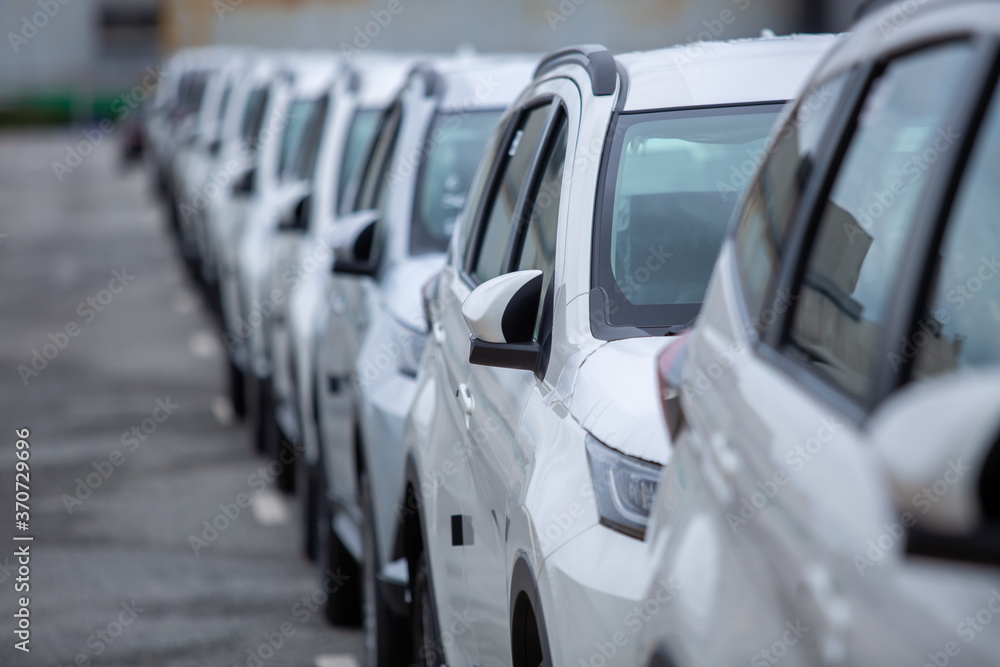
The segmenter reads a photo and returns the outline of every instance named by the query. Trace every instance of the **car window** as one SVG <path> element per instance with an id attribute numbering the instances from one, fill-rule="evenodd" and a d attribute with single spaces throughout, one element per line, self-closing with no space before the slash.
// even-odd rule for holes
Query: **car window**
<path id="1" fill-rule="evenodd" d="M 473 274 L 479 281 L 484 282 L 498 276 L 504 272 L 504 261 L 515 222 L 514 213 L 532 160 L 544 129 L 551 105 L 543 105 L 528 112 L 512 137 L 503 158 L 504 163 L 483 218 L 484 227 L 481 233 L 477 255 L 473 264 Z"/>
<path id="2" fill-rule="evenodd" d="M 418 175 L 418 186 L 409 242 L 411 254 L 445 252 L 458 215 L 462 210 L 471 181 L 487 140 L 502 113 L 499 109 L 481 111 L 441 112 L 436 115 L 430 127 Z"/>
<path id="3" fill-rule="evenodd" d="M 535 339 L 539 339 L 546 297 L 554 272 L 559 212 L 563 174 L 566 156 L 568 124 L 562 114 L 548 153 L 540 167 L 540 176 L 537 189 L 528 208 L 530 212 L 523 236 L 517 270 L 538 269 L 543 273 L 542 298 L 536 320 Z"/>
<path id="4" fill-rule="evenodd" d="M 896 289 L 893 278 L 898 274 L 931 164 L 950 147 L 946 118 L 969 61 L 971 49 L 966 43 L 949 43 L 903 56 L 890 63 L 870 90 L 857 122 L 857 128 L 834 180 L 829 198 L 821 205 L 819 225 L 803 273 L 790 331 L 790 344 L 811 367 L 863 403 L 873 399 L 874 373 L 884 322 Z"/>
<path id="5" fill-rule="evenodd" d="M 302 133 L 302 137 L 296 160 L 295 174 L 297 178 L 311 182 L 316 168 L 316 157 L 319 152 L 319 146 L 323 139 L 323 128 L 326 123 L 326 112 L 329 105 L 329 98 L 324 96 L 312 103 L 309 113 L 309 121 Z"/>
<path id="6" fill-rule="evenodd" d="M 338 178 L 336 207 L 338 211 L 342 210 L 343 201 L 351 179 L 358 168 L 362 157 L 363 149 L 369 144 L 376 128 L 379 114 L 376 110 L 363 109 L 356 112 L 351 123 L 342 156 Z"/>
<path id="7" fill-rule="evenodd" d="M 392 156 L 402 116 L 402 106 L 398 103 L 385 112 L 376 132 L 373 145 L 369 151 L 362 179 L 355 201 L 353 211 L 359 211 L 375 208 L 390 172 L 385 166 Z"/>
<path id="8" fill-rule="evenodd" d="M 260 131 L 263 123 L 263 119 L 268 100 L 268 89 L 261 88 L 253 91 L 248 97 L 243 116 L 240 135 L 249 150 L 254 151 L 258 148 Z"/>
<path id="9" fill-rule="evenodd" d="M 996 92 L 965 173 L 939 250 L 935 281 L 927 307 L 918 316 L 917 328 L 900 352 L 902 357 L 915 355 L 914 377 L 922 379 L 965 368 L 1000 364 L 1000 263 L 1000 227 L 997 223 L 997 213 L 1000 208 L 1000 98 Z"/>
<path id="10" fill-rule="evenodd" d="M 798 206 L 808 175 L 815 162 L 821 139 L 845 86 L 848 77 L 844 74 L 806 93 L 767 150 L 767 157 L 749 191 L 735 230 L 734 241 L 737 267 L 747 309 L 758 332 L 773 316 L 767 317 L 765 299 L 780 264 L 781 254 L 791 220 Z M 738 196 L 733 190 L 745 172 L 741 169 L 734 172 L 733 179 L 718 189 L 724 199 Z"/>
<path id="11" fill-rule="evenodd" d="M 744 187 L 746 179 L 729 185 L 742 163 L 761 160 L 770 131 L 780 111 L 781 104 L 746 105 L 623 114 L 618 121 L 609 153 L 594 257 L 594 284 L 606 296 L 607 325 L 632 328 L 681 327 L 690 323 L 698 312 L 737 200 L 727 189 Z"/>
<path id="12" fill-rule="evenodd" d="M 296 152 L 299 148 L 304 134 L 308 128 L 313 111 L 313 101 L 296 100 L 289 109 L 280 146 L 277 171 L 279 177 L 283 178 L 289 174 Z"/>

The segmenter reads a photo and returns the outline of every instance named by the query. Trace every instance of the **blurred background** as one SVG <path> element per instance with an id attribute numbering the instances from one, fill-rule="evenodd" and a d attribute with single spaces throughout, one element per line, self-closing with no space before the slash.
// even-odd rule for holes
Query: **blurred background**
<path id="1" fill-rule="evenodd" d="M 4 0 L 0 5 L 0 18 L 5 44 L 0 50 L 0 123 L 88 121 L 116 115 L 110 107 L 115 98 L 138 83 L 162 58 L 184 47 L 219 44 L 245 44 L 265 47 L 413 49 L 451 50 L 465 44 L 482 51 L 515 50 L 538 52 L 573 43 L 602 43 L 614 52 L 652 48 L 701 39 L 751 37 L 766 29 L 779 33 L 845 31 L 862 0 L 506 0 L 499 2 L 452 0 L 396 0 L 401 8 L 395 15 L 386 11 L 392 0 Z"/>

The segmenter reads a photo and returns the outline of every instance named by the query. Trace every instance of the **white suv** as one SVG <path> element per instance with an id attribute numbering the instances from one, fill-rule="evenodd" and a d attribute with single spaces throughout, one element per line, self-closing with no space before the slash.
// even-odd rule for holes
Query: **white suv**
<path id="1" fill-rule="evenodd" d="M 802 99 L 780 127 L 722 250 L 700 321 L 683 346 L 672 348 L 661 362 L 666 420 L 676 436 L 675 456 L 660 485 L 649 542 L 659 569 L 646 594 L 668 585 L 677 591 L 647 628 L 643 661 L 677 667 L 735 664 L 994 665 L 1000 660 L 1000 362 L 1000 223 L 1000 99 L 997 95 L 1000 6 L 991 2 L 959 1 L 895 4 L 866 18 L 821 65 Z"/>
<path id="2" fill-rule="evenodd" d="M 612 659 L 599 651 L 608 636 L 616 664 L 636 663 L 632 624 L 651 566 L 642 540 L 661 471 L 672 455 L 656 398 L 655 355 L 695 318 L 742 183 L 763 152 L 766 139 L 786 100 L 793 98 L 831 38 L 791 37 L 693 45 L 614 57 L 600 46 L 559 50 L 541 61 L 533 82 L 503 118 L 488 147 L 449 251 L 449 263 L 427 296 L 432 332 L 407 424 L 405 488 L 400 488 L 395 556 L 405 556 L 410 570 L 414 659 L 425 665 L 584 665 Z"/>
<path id="3" fill-rule="evenodd" d="M 400 658 L 400 636 L 405 636 L 407 569 L 392 555 L 397 524 L 394 511 L 403 464 L 402 435 L 427 330 L 420 289 L 444 265 L 444 253 L 482 151 L 501 114 L 529 81 L 535 60 L 521 57 L 460 55 L 439 58 L 416 65 L 379 121 L 377 137 L 366 160 L 353 196 L 354 214 L 340 223 L 355 235 L 343 237 L 334 252 L 336 258 L 328 290 L 329 307 L 319 346 L 322 504 L 320 568 L 349 573 L 362 565 L 358 581 L 364 585 L 369 654 L 382 663 Z M 361 608 L 349 595 L 359 590 L 349 582 L 328 601 L 332 621 L 356 619 Z"/>

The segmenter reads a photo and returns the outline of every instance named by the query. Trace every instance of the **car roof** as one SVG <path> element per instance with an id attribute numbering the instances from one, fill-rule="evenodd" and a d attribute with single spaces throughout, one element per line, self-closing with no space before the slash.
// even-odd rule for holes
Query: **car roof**
<path id="1" fill-rule="evenodd" d="M 427 93 L 440 95 L 439 109 L 443 111 L 473 111 L 479 109 L 506 109 L 521 93 L 531 81 L 539 56 L 528 54 L 491 54 L 487 55 L 464 55 L 440 58 L 429 62 L 416 65 L 411 72 L 411 76 L 424 76 Z"/>
<path id="2" fill-rule="evenodd" d="M 382 109 L 389 105 L 415 63 L 428 57 L 424 54 L 375 52 L 356 55 L 346 62 L 339 76 L 348 77 L 357 74 L 357 87 L 358 103 L 361 108 Z"/>
<path id="3" fill-rule="evenodd" d="M 629 78 L 624 111 L 705 106 L 788 100 L 797 97 L 810 73 L 815 69 L 820 59 L 834 44 L 837 38 L 833 35 L 793 35 L 778 37 L 773 36 L 726 41 L 699 42 L 662 49 L 622 54 L 614 58 L 626 71 Z"/>
<path id="4" fill-rule="evenodd" d="M 860 63 L 883 58 L 894 53 L 910 50 L 922 44 L 973 34 L 985 34 L 1000 35 L 1000 3 L 988 0 L 926 0 L 911 9 L 909 3 L 897 3 L 871 11 L 856 24 L 850 33 L 824 60 L 814 77 L 818 82 L 827 79 Z"/>

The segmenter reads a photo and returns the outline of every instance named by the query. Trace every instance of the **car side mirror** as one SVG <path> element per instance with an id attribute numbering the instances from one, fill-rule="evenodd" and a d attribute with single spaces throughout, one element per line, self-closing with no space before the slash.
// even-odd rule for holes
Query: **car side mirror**
<path id="1" fill-rule="evenodd" d="M 479 365 L 536 371 L 541 359 L 541 346 L 533 339 L 542 289 L 542 272 L 538 270 L 524 270 L 501 275 L 478 286 L 467 298 L 462 307 L 462 312 L 472 334 L 469 362 Z"/>
<path id="2" fill-rule="evenodd" d="M 334 260 L 332 270 L 334 274 L 375 277 L 378 266 L 377 252 L 373 252 L 378 218 L 378 212 L 373 210 L 361 212 L 352 216 L 345 224 L 349 226 L 346 234 L 334 248 Z"/>
<path id="3" fill-rule="evenodd" d="M 256 168 L 251 168 L 242 175 L 235 183 L 233 187 L 233 191 L 235 195 L 245 197 L 252 195 L 255 189 L 256 175 Z"/>
<path id="4" fill-rule="evenodd" d="M 911 385 L 889 399 L 874 416 L 870 424 L 871 434 L 890 481 L 896 508 L 908 529 L 907 554 L 970 562 L 1000 565 L 1000 371 L 984 373 L 965 373 Z"/>
<path id="5" fill-rule="evenodd" d="M 300 200 L 298 204 L 286 212 L 282 217 L 279 223 L 279 230 L 284 231 L 304 232 L 308 229 L 311 201 L 311 195 L 307 194 Z"/>

